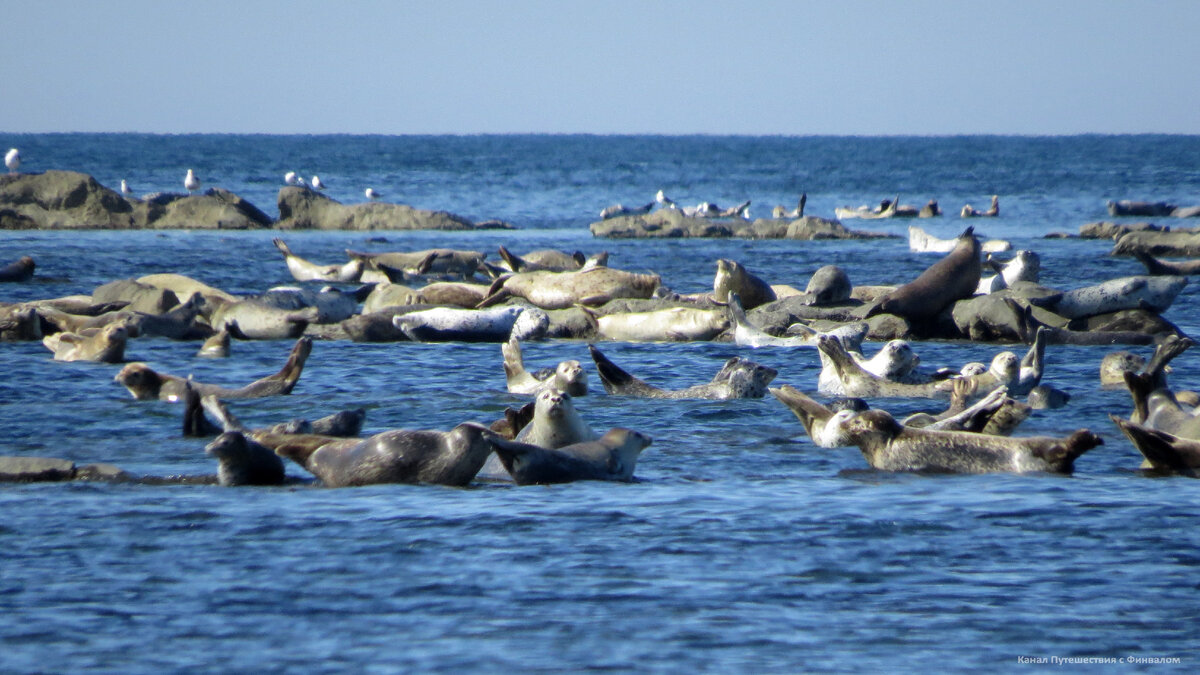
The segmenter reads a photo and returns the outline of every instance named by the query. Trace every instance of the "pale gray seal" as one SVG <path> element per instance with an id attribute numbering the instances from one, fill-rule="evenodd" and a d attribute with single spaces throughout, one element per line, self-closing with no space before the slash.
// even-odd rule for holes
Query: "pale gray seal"
<path id="1" fill-rule="evenodd" d="M 522 339 L 540 337 L 549 323 L 549 318 L 540 310 L 523 306 L 510 305 L 485 309 L 436 308 L 399 314 L 392 317 L 392 324 L 411 340 L 421 342 L 450 341 L 477 342 L 506 342 L 513 336 Z M 530 315 L 523 324 L 518 325 L 519 320 L 526 314 Z M 540 325 L 541 333 L 536 330 Z"/>
<path id="2" fill-rule="evenodd" d="M 318 312 L 313 322 L 323 324 L 341 322 L 357 314 L 359 306 L 373 291 L 374 285 L 368 284 L 351 291 L 343 291 L 337 287 L 325 286 L 318 290 L 293 286 L 282 286 L 270 288 L 265 292 L 244 298 L 245 301 L 252 301 L 273 307 L 280 310 L 293 311 L 315 308 Z"/>
<path id="3" fill-rule="evenodd" d="M 4 266 L 0 267 L 0 282 L 19 282 L 26 281 L 32 277 L 36 268 L 36 264 L 33 258 L 29 256 L 23 256 L 17 260 Z"/>
<path id="4" fill-rule="evenodd" d="M 275 447 L 275 452 L 296 462 L 322 481 L 326 487 L 343 487 L 390 483 L 427 483 L 462 487 L 468 485 L 475 477 L 492 451 L 494 435 L 484 426 L 473 423 L 463 423 L 446 432 L 431 430 L 390 430 L 362 439 L 344 439 L 315 435 L 290 435 Z"/>
<path id="5" fill-rule="evenodd" d="M 601 315 L 586 307 L 580 306 L 598 336 L 610 340 L 630 342 L 701 341 L 711 340 L 728 329 L 730 325 L 726 310 L 716 310 L 687 307 L 672 307 L 641 312 L 618 312 Z"/>
<path id="6" fill-rule="evenodd" d="M 718 259 L 713 285 L 713 297 L 719 302 L 727 302 L 731 293 L 737 293 L 744 309 L 748 310 L 777 299 L 776 293 L 766 281 L 748 271 L 742 264 L 729 259 Z"/>
<path id="7" fill-rule="evenodd" d="M 1102 359 L 1099 368 L 1099 379 L 1103 388 L 1125 387 L 1124 372 L 1138 372 L 1146 366 L 1146 358 L 1125 350 L 1107 353 Z"/>
<path id="8" fill-rule="evenodd" d="M 284 256 L 286 265 L 294 278 L 299 281 L 355 282 L 361 279 L 365 265 L 362 259 L 354 259 L 342 264 L 320 265 L 309 261 L 294 254 L 285 242 L 278 237 L 271 240 L 275 246 Z"/>
<path id="9" fill-rule="evenodd" d="M 293 347 L 286 363 L 278 372 L 236 389 L 229 389 L 221 386 L 194 382 L 190 384 L 202 395 L 212 394 L 222 398 L 252 398 L 290 393 L 301 375 L 303 368 L 312 348 L 312 339 L 307 337 L 299 339 Z M 188 382 L 187 378 L 156 372 L 144 363 L 129 363 L 113 379 L 125 386 L 137 400 L 151 400 L 158 399 L 174 402 L 182 399 Z"/>
<path id="10" fill-rule="evenodd" d="M 964 205 L 960 213 L 960 217 L 964 218 L 981 217 L 999 217 L 998 195 L 992 195 L 990 207 L 986 210 L 982 211 L 977 210 L 969 204 Z"/>
<path id="11" fill-rule="evenodd" d="M 488 284 L 478 284 L 467 282 L 438 281 L 430 283 L 417 290 L 415 303 L 422 303 L 431 305 L 448 306 L 469 309 L 475 308 L 488 295 L 490 287 Z"/>
<path id="12" fill-rule="evenodd" d="M 223 486 L 264 485 L 279 485 L 284 482 L 285 472 L 282 460 L 271 450 L 236 431 L 222 433 L 204 448 L 207 453 L 217 458 L 219 463 L 218 474 L 219 484 Z"/>
<path id="13" fill-rule="evenodd" d="M 868 317 L 883 313 L 898 315 L 916 324 L 932 319 L 957 300 L 971 297 L 978 285 L 981 273 L 980 246 L 978 239 L 974 236 L 972 227 L 968 227 L 958 238 L 955 249 L 928 268 L 912 281 L 903 285 L 888 293 L 870 307 L 864 316 Z"/>
<path id="14" fill-rule="evenodd" d="M 851 298 L 852 285 L 848 275 L 842 268 L 836 265 L 826 265 L 817 269 L 810 278 L 805 290 L 805 294 L 810 300 L 807 304 L 820 306 L 847 302 Z"/>
<path id="15" fill-rule="evenodd" d="M 54 333 L 43 338 L 43 343 L 54 355 L 54 361 L 88 361 L 108 363 L 120 363 L 124 361 L 124 356 L 129 334 L 127 326 L 123 323 L 113 323 L 100 328 L 87 329 L 79 333 Z"/>
<path id="16" fill-rule="evenodd" d="M 816 401 L 790 385 L 784 385 L 781 387 L 768 389 L 773 395 L 791 410 L 804 427 L 812 440 L 818 447 L 827 448 L 841 447 L 846 444 L 840 433 L 840 426 L 859 412 L 868 409 L 866 402 L 861 399 L 842 399 L 846 404 L 835 410 Z"/>
<path id="17" fill-rule="evenodd" d="M 951 398 L 954 380 L 933 381 L 921 384 L 911 384 L 887 380 L 865 370 L 847 351 L 840 341 L 830 336 L 823 335 L 818 338 L 818 349 L 829 358 L 841 384 L 841 390 L 844 395 L 863 398 L 894 397 Z M 1008 386 L 1019 374 L 1019 359 L 1014 353 L 1005 351 L 997 355 L 986 372 L 966 378 L 972 385 L 975 397 L 982 396 L 999 386 Z"/>
<path id="18" fill-rule="evenodd" d="M 1089 450 L 1103 443 L 1100 437 L 1086 429 L 1078 430 L 1066 438 L 1042 437 L 1014 438 L 953 431 L 931 431 L 902 426 L 885 410 L 869 410 L 856 415 L 841 426 L 841 433 L 852 443 L 858 446 L 872 468 L 887 471 L 919 471 L 955 473 L 1026 472 L 1038 471 L 1060 473 L 1070 473 L 1077 458 Z"/>
<path id="19" fill-rule="evenodd" d="M 511 297 L 521 297 L 543 309 L 565 309 L 577 304 L 597 306 L 617 298 L 650 298 L 662 280 L 658 275 L 638 274 L 606 267 L 599 267 L 571 272 L 539 271 L 502 276 L 493 283 L 488 296 L 478 304 L 482 308 L 497 304 Z"/>
<path id="20" fill-rule="evenodd" d="M 602 220 L 623 216 L 634 215 L 642 215 L 648 213 L 654 206 L 657 202 L 653 201 L 641 206 L 633 207 L 627 207 L 621 204 L 617 204 L 606 207 L 599 213 Z"/>
<path id="21" fill-rule="evenodd" d="M 556 271 L 571 271 L 580 269 L 588 259 L 579 251 L 568 253 L 551 249 L 544 249 L 531 252 L 523 256 L 518 256 L 501 245 L 498 249 L 499 254 L 509 272 Z"/>
<path id="22" fill-rule="evenodd" d="M 650 385 L 626 372 L 614 364 L 593 345 L 589 345 L 589 350 L 605 388 L 608 394 L 670 399 L 693 398 L 722 400 L 740 398 L 762 398 L 767 392 L 767 387 L 777 374 L 776 370 L 736 356 L 729 359 L 709 383 L 678 390 L 664 390 Z"/>
<path id="23" fill-rule="evenodd" d="M 650 437 L 630 429 L 614 428 L 597 440 L 573 444 L 554 449 L 496 438 L 491 442 L 504 467 L 518 485 L 562 483 L 583 480 L 632 481 L 638 455 L 653 442 Z"/>
<path id="24" fill-rule="evenodd" d="M 1061 316 L 1070 319 L 1081 318 L 1128 309 L 1146 309 L 1161 313 L 1171 306 L 1176 297 L 1187 283 L 1187 278 L 1180 276 L 1131 276 L 1111 280 L 1066 292 L 1058 296 L 1029 299 L 1031 304 L 1048 309 Z"/>
<path id="25" fill-rule="evenodd" d="M 506 385 L 509 393 L 536 395 L 547 389 L 553 389 L 575 396 L 587 395 L 587 376 L 578 360 L 561 361 L 552 371 L 548 369 L 534 373 L 528 372 L 524 365 L 522 352 L 519 340 L 511 337 L 508 342 L 500 344 L 506 378 Z"/>
<path id="26" fill-rule="evenodd" d="M 506 413 L 506 419 L 520 426 L 513 435 L 515 441 L 552 449 L 576 443 L 596 440 L 598 436 L 577 411 L 570 395 L 553 389 L 548 389 L 539 393 L 533 405 L 532 417 L 525 424 L 519 424 L 520 413 L 510 416 Z M 505 479 L 509 476 L 498 456 L 492 455 L 488 459 L 478 475 L 491 479 Z"/>
<path id="27" fill-rule="evenodd" d="M 290 339 L 299 337 L 311 323 L 317 323 L 320 313 L 316 307 L 308 307 L 298 310 L 281 309 L 268 304 L 251 300 L 240 300 L 232 303 L 225 303 L 212 312 L 210 323 L 215 326 L 225 326 L 233 336 L 239 339 L 254 339 L 269 340 Z"/>
<path id="28" fill-rule="evenodd" d="M 937 253 L 946 253 L 954 249 L 956 245 L 956 239 L 942 239 L 928 233 L 920 227 L 915 225 L 909 225 L 908 232 L 909 249 L 914 252 Z M 1003 252 L 1011 249 L 1011 243 L 1004 240 L 989 239 L 983 242 L 980 246 L 982 252 L 987 253 Z"/>

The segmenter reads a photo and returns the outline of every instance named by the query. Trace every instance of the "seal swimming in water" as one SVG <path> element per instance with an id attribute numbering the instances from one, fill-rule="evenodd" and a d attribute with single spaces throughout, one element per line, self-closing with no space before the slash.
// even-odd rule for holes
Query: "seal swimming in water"
<path id="1" fill-rule="evenodd" d="M 286 363 L 278 372 L 237 389 L 231 389 L 216 385 L 192 382 L 191 384 L 201 395 L 212 394 L 222 398 L 250 398 L 288 394 L 293 389 L 301 374 L 312 347 L 312 338 L 299 338 L 293 347 Z M 144 363 L 129 363 L 113 379 L 125 386 L 137 400 L 153 400 L 158 399 L 173 402 L 181 400 L 188 382 L 187 378 L 156 372 Z"/>
<path id="2" fill-rule="evenodd" d="M 638 455 L 653 442 L 650 437 L 627 428 L 613 428 L 599 439 L 569 445 L 553 449 L 495 438 L 492 442 L 496 455 L 517 485 L 565 483 L 582 480 L 632 481 Z"/>
<path id="3" fill-rule="evenodd" d="M 578 360 L 569 360 L 560 362 L 553 371 L 530 373 L 525 368 L 519 340 L 511 337 L 508 342 L 500 344 L 506 378 L 506 385 L 509 393 L 536 395 L 547 389 L 553 389 L 574 396 L 587 395 L 587 376 Z"/>
<path id="4" fill-rule="evenodd" d="M 196 356 L 204 358 L 228 358 L 230 351 L 231 337 L 228 330 L 224 325 L 218 331 L 204 341 Z"/>
<path id="5" fill-rule="evenodd" d="M 269 449 L 236 431 L 222 433 L 205 447 L 205 452 L 217 458 L 219 463 L 218 480 L 221 486 L 266 485 L 279 485 L 284 482 L 285 472 L 282 459 Z"/>
<path id="6" fill-rule="evenodd" d="M 590 352 L 606 391 L 610 394 L 653 398 L 676 399 L 691 398 L 721 400 L 741 398 L 763 398 L 767 392 L 767 387 L 777 374 L 776 370 L 736 356 L 729 359 L 709 383 L 678 390 L 665 390 L 652 386 L 622 370 L 612 362 L 593 345 L 589 345 Z"/>
<path id="7" fill-rule="evenodd" d="M 566 309 L 578 304 L 596 306 L 617 298 L 649 299 L 662 281 L 658 275 L 638 274 L 606 267 L 569 272 L 539 271 L 502 276 L 492 284 L 488 297 L 479 303 L 478 307 L 482 308 L 497 304 L 511 297 L 521 297 L 543 309 Z"/>
<path id="8" fill-rule="evenodd" d="M 1125 350 L 1119 350 L 1105 355 L 1100 362 L 1099 377 L 1102 388 L 1125 387 L 1124 372 L 1138 372 L 1146 366 L 1146 361 L 1144 357 Z"/>
<path id="9" fill-rule="evenodd" d="M 54 354 L 53 359 L 59 361 L 88 361 L 108 363 L 123 363 L 129 332 L 125 323 L 111 323 L 100 328 L 87 329 L 79 333 L 54 333 L 43 338 L 43 344 Z"/>
<path id="10" fill-rule="evenodd" d="M 36 268 L 36 264 L 33 258 L 29 256 L 22 256 L 19 259 L 0 268 L 0 282 L 19 282 L 26 281 L 32 277 Z"/>
<path id="11" fill-rule="evenodd" d="M 1154 276 L 1183 276 L 1200 274 L 1200 260 L 1191 260 L 1179 262 L 1174 262 L 1158 259 L 1141 249 L 1135 249 L 1130 253 L 1145 266 L 1149 275 Z"/>
<path id="12" fill-rule="evenodd" d="M 571 395 L 552 389 L 548 389 L 539 393 L 535 401 L 531 419 L 517 430 L 514 436 L 515 441 L 552 449 L 576 443 L 596 440 L 598 436 L 582 418 L 575 407 Z M 493 455 L 488 458 L 479 475 L 486 478 L 503 479 L 509 476 L 498 456 Z"/>
<path id="13" fill-rule="evenodd" d="M 748 271 L 744 266 L 733 260 L 721 258 L 717 260 L 717 268 L 713 284 L 713 296 L 717 302 L 727 302 L 731 293 L 737 293 L 744 309 L 749 310 L 777 299 L 776 293 L 766 281 Z"/>
<path id="14" fill-rule="evenodd" d="M 362 277 L 365 264 L 362 259 L 354 259 L 342 264 L 320 265 L 309 261 L 294 254 L 285 242 L 280 238 L 275 238 L 271 241 L 284 256 L 286 265 L 293 277 L 298 281 L 355 282 L 359 281 Z"/>
<path id="15" fill-rule="evenodd" d="M 920 384 L 911 384 L 887 380 L 865 370 L 853 358 L 836 338 L 823 335 L 818 338 L 818 349 L 830 359 L 842 387 L 843 395 L 866 398 L 881 397 L 951 398 L 954 380 L 943 380 Z M 981 396 L 1001 385 L 1007 386 L 1019 375 L 1019 360 L 1015 354 L 1006 351 L 996 355 L 987 371 L 966 378 L 972 385 L 975 395 Z"/>
<path id="16" fill-rule="evenodd" d="M 980 243 L 973 233 L 973 227 L 968 227 L 958 238 L 954 249 L 944 257 L 929 267 L 915 279 L 893 290 L 872 304 L 865 314 L 865 318 L 884 313 L 900 316 L 915 324 L 934 318 L 955 301 L 971 297 L 979 283 L 981 275 Z"/>
<path id="17" fill-rule="evenodd" d="M 858 398 L 841 399 L 837 409 L 821 404 L 790 385 L 784 385 L 778 388 L 768 388 L 771 394 L 789 408 L 801 423 L 817 447 L 828 448 L 842 447 L 844 442 L 840 435 L 840 425 L 856 414 L 868 408 L 866 402 Z"/>
<path id="18" fill-rule="evenodd" d="M 872 468 L 887 471 L 922 471 L 955 473 L 1028 472 L 1037 471 L 1070 474 L 1077 458 L 1089 450 L 1103 443 L 1101 438 L 1087 429 L 1080 429 L 1066 438 L 1042 437 L 1015 438 L 953 431 L 932 431 L 902 426 L 884 410 L 869 410 L 857 414 L 841 426 L 841 432 L 852 444 L 857 445 Z"/>
<path id="19" fill-rule="evenodd" d="M 1145 459 L 1143 467 L 1161 471 L 1183 472 L 1194 476 L 1200 468 L 1200 441 L 1181 437 L 1173 434 L 1139 425 L 1110 414 L 1110 418 Z"/>
<path id="20" fill-rule="evenodd" d="M 960 213 L 960 217 L 964 218 L 981 217 L 999 217 L 998 195 L 992 195 L 990 207 L 984 211 L 979 211 L 969 204 L 964 205 Z"/>
<path id="21" fill-rule="evenodd" d="M 387 431 L 362 439 L 344 439 L 315 435 L 290 435 L 275 447 L 276 454 L 291 459 L 321 480 L 326 487 L 346 487 L 388 483 L 423 483 L 464 487 L 473 480 L 492 451 L 494 434 L 481 424 L 465 422 L 448 431 L 399 429 Z"/>

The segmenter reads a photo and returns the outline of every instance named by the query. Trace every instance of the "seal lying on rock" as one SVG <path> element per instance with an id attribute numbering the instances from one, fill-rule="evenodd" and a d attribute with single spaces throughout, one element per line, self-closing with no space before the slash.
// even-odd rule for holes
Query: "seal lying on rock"
<path id="1" fill-rule="evenodd" d="M 219 484 L 223 486 L 264 485 L 279 485 L 284 482 L 285 474 L 282 460 L 271 450 L 236 431 L 223 433 L 205 447 L 205 452 L 217 458 L 219 463 L 218 474 Z"/>
<path id="2" fill-rule="evenodd" d="M 718 259 L 716 274 L 714 278 L 713 297 L 719 302 L 727 302 L 731 293 L 737 293 L 742 303 L 743 308 L 748 310 L 777 299 L 776 293 L 768 283 L 750 272 L 738 262 L 727 259 Z"/>
<path id="3" fill-rule="evenodd" d="M 642 312 L 622 312 L 600 315 L 586 307 L 580 306 L 598 336 L 611 340 L 630 342 L 683 341 L 704 341 L 711 340 L 725 331 L 730 325 L 725 311 L 683 307 L 673 307 Z"/>
<path id="4" fill-rule="evenodd" d="M 124 356 L 129 334 L 127 326 L 123 323 L 113 323 L 97 329 L 88 329 L 80 333 L 54 333 L 43 338 L 43 343 L 54 355 L 54 361 L 88 361 L 108 363 L 120 363 L 124 361 Z"/>
<path id="5" fill-rule="evenodd" d="M 946 253 L 954 249 L 957 239 L 942 239 L 929 234 L 917 225 L 910 225 L 908 231 L 909 249 L 915 252 Z M 985 253 L 1003 252 L 1011 249 L 1011 243 L 1003 240 L 987 240 L 981 244 L 981 251 Z"/>
<path id="6" fill-rule="evenodd" d="M 532 374 L 525 369 L 519 340 L 511 337 L 506 343 L 502 343 L 501 348 L 508 392 L 518 394 L 538 394 L 544 390 L 553 389 L 574 396 L 587 395 L 587 377 L 578 360 L 561 361 L 553 370 L 546 369 Z"/>
<path id="7" fill-rule="evenodd" d="M 722 400 L 740 398 L 762 398 L 767 392 L 767 386 L 777 374 L 776 370 L 739 357 L 731 357 L 709 383 L 678 390 L 664 390 L 650 385 L 626 372 L 614 364 L 593 345 L 589 345 L 589 350 L 608 394 L 670 399 L 694 398 Z"/>
<path id="8" fill-rule="evenodd" d="M 459 341 L 470 342 L 506 342 L 512 337 L 519 339 L 529 339 L 541 337 L 549 323 L 549 317 L 539 309 L 513 305 L 484 309 L 434 308 L 392 316 L 392 324 L 411 340 L 421 342 Z"/>
<path id="9" fill-rule="evenodd" d="M 426 483 L 463 487 L 472 481 L 492 451 L 494 435 L 484 426 L 473 423 L 463 423 L 446 432 L 430 430 L 391 430 L 363 439 L 341 439 L 316 435 L 288 435 L 263 444 L 274 445 L 276 454 L 293 460 L 321 480 L 326 487 L 343 487 L 390 483 Z"/>
<path id="10" fill-rule="evenodd" d="M 1171 276 L 1131 276 L 1111 280 L 1066 292 L 1059 296 L 1029 299 L 1031 303 L 1069 319 L 1088 317 L 1128 309 L 1146 309 L 1159 313 L 1168 309 L 1187 282 L 1187 277 Z"/>
<path id="11" fill-rule="evenodd" d="M 917 325 L 935 317 L 955 301 L 971 297 L 978 286 L 981 275 L 980 243 L 973 233 L 973 227 L 968 227 L 957 239 L 955 247 L 951 252 L 928 268 L 912 281 L 902 285 L 885 295 L 870 306 L 865 314 L 865 318 L 884 313 L 900 316 Z"/>
<path id="12" fill-rule="evenodd" d="M 582 252 L 567 253 L 551 249 L 544 249 L 531 252 L 523 256 L 516 255 L 501 245 L 498 249 L 499 254 L 508 272 L 555 271 L 572 271 L 580 269 L 588 260 Z M 608 254 L 604 254 L 604 262 L 599 265 L 606 264 Z"/>
<path id="13" fill-rule="evenodd" d="M 237 398 L 250 398 L 288 394 L 293 389 L 301 374 L 312 347 L 312 339 L 306 337 L 299 339 L 293 347 L 286 363 L 278 372 L 236 389 L 231 389 L 216 385 L 193 382 L 191 384 L 201 395 L 210 394 L 226 399 Z M 183 377 L 158 373 L 143 363 L 132 363 L 126 365 L 113 379 L 125 386 L 137 400 L 152 400 L 157 399 L 174 402 L 182 399 L 189 381 Z"/>
<path id="14" fill-rule="evenodd" d="M 850 443 L 857 445 L 872 468 L 887 471 L 921 471 L 954 473 L 1027 472 L 1038 471 L 1070 474 L 1076 459 L 1089 450 L 1103 443 L 1100 437 L 1086 429 L 1078 430 L 1066 438 L 1040 437 L 1016 438 L 950 431 L 931 431 L 902 426 L 885 410 L 869 410 L 858 414 L 841 425 L 841 432 Z"/>
<path id="15" fill-rule="evenodd" d="M 653 442 L 650 437 L 630 429 L 614 428 L 597 440 L 573 444 L 554 449 L 495 438 L 492 443 L 501 463 L 518 485 L 563 483 L 583 480 L 632 481 L 638 455 Z"/>
<path id="16" fill-rule="evenodd" d="M 285 242 L 279 238 L 275 238 L 271 241 L 284 256 L 286 265 L 294 278 L 299 281 L 352 282 L 356 282 L 361 279 L 365 265 L 362 259 L 354 259 L 342 264 L 320 265 L 309 261 L 294 254 Z"/>
<path id="17" fill-rule="evenodd" d="M 816 347 L 816 337 L 820 332 L 804 327 L 804 334 L 790 337 L 776 337 L 765 332 L 751 322 L 741 306 L 740 299 L 736 293 L 731 293 L 727 308 L 733 328 L 733 342 L 739 346 L 760 347 Z M 856 322 L 841 326 L 829 332 L 857 350 L 868 332 L 869 326 L 866 322 Z"/>
<path id="18" fill-rule="evenodd" d="M 299 310 L 281 309 L 272 305 L 252 300 L 241 300 L 236 302 L 223 304 L 212 312 L 210 322 L 213 326 L 225 326 L 233 336 L 239 339 L 255 339 L 268 340 L 291 339 L 299 337 L 311 323 L 317 323 L 320 316 L 319 310 L 315 307 L 307 307 Z"/>
<path id="19" fill-rule="evenodd" d="M 390 279 L 396 276 L 402 277 L 404 273 L 413 274 L 458 275 L 466 278 L 473 277 L 486 257 L 486 253 L 481 252 L 438 248 L 414 252 L 398 252 L 372 253 L 358 252 L 347 249 L 346 254 L 352 259 L 364 261 L 368 268 L 385 272 Z"/>
<path id="20" fill-rule="evenodd" d="M 500 277 L 493 283 L 488 297 L 479 303 L 480 308 L 497 304 L 511 297 L 521 297 L 543 309 L 566 309 L 578 304 L 596 306 L 617 298 L 650 298 L 662 280 L 658 275 L 638 274 L 605 267 L 600 267 L 572 272 L 553 272 L 547 271 L 523 273 Z"/>

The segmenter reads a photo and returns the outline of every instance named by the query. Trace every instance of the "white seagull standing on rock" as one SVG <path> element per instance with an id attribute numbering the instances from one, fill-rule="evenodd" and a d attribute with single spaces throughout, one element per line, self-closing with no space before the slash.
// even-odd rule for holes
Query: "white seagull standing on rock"
<path id="1" fill-rule="evenodd" d="M 311 185 L 314 190 L 324 190 L 326 186 L 317 175 L 313 175 L 311 181 Z"/>
<path id="2" fill-rule="evenodd" d="M 193 169 L 188 169 L 183 183 L 185 188 L 191 193 L 199 188 L 201 183 L 194 173 Z"/>
<path id="3" fill-rule="evenodd" d="M 21 161 L 19 150 L 16 148 L 12 148 L 5 154 L 5 165 L 8 169 L 10 173 L 16 173 Z"/>
<path id="4" fill-rule="evenodd" d="M 290 186 L 295 186 L 301 184 L 302 180 L 298 178 L 296 171 L 289 171 L 284 176 L 286 184 Z"/>
<path id="5" fill-rule="evenodd" d="M 122 179 L 120 182 L 120 191 L 124 196 L 128 197 L 132 195 L 132 189 L 128 185 L 126 180 Z"/>
<path id="6" fill-rule="evenodd" d="M 372 200 L 376 200 L 381 197 L 380 193 L 369 187 L 365 189 L 365 195 L 368 199 Z"/>

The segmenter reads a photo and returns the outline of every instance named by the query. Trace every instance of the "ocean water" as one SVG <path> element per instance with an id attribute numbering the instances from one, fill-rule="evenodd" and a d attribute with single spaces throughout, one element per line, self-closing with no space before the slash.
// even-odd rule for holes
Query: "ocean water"
<path id="1" fill-rule="evenodd" d="M 579 483 L 544 488 L 481 483 L 466 489 L 398 485 L 348 489 L 80 484 L 0 485 L 0 670 L 7 672 L 352 671 L 357 672 L 571 670 L 744 672 L 1010 670 L 1028 658 L 1180 658 L 1180 664 L 1152 668 L 1194 671 L 1200 609 L 1195 600 L 1200 559 L 1198 482 L 1182 477 L 1150 478 L 1136 470 L 1141 459 L 1106 416 L 1129 414 L 1129 394 L 1098 388 L 1098 362 L 1112 347 L 1049 346 L 1045 381 L 1072 393 L 1067 408 L 1036 412 L 1017 433 L 1062 435 L 1086 426 L 1106 442 L 1077 461 L 1074 476 L 929 476 L 872 472 L 856 449 L 817 449 L 779 401 L 646 401 L 607 396 L 590 366 L 591 394 L 575 402 L 593 429 L 628 426 L 653 436 L 631 484 Z M 342 262 L 345 250 L 476 249 L 608 251 L 614 268 L 658 272 L 679 293 L 709 290 L 717 257 L 737 259 L 771 282 L 802 286 L 821 264 L 841 264 L 856 284 L 900 283 L 937 258 L 909 252 L 903 238 L 852 242 L 592 239 L 586 225 L 609 203 L 643 204 L 660 188 L 679 203 L 751 201 L 754 216 L 807 192 L 810 215 L 893 197 L 919 205 L 936 198 L 948 216 L 918 222 L 935 236 L 952 237 L 964 227 L 957 210 L 1000 194 L 1002 218 L 971 221 L 980 233 L 1041 254 L 1043 284 L 1068 289 L 1143 271 L 1135 260 L 1107 257 L 1111 242 L 1042 237 L 1106 218 L 1104 201 L 1125 198 L 1200 204 L 1200 136 L 868 138 L 499 136 L 427 137 L 0 134 L 0 147 L 20 147 L 26 170 L 78 169 L 113 187 L 126 178 L 138 193 L 180 190 L 186 168 L 271 212 L 285 171 L 322 175 L 333 198 L 352 203 L 371 185 L 389 200 L 511 222 L 517 230 L 470 233 L 289 232 L 282 235 L 299 255 L 318 262 Z M 0 453 L 114 463 L 137 475 L 213 474 L 202 440 L 181 438 L 178 405 L 134 401 L 113 379 L 117 366 L 55 362 L 39 343 L 0 344 Z M 465 420 L 490 421 L 524 399 L 506 393 L 498 346 L 471 344 L 361 344 L 321 341 L 292 396 L 229 404 L 250 426 L 365 406 L 367 433 L 402 427 L 445 429 Z M 0 303 L 88 292 L 108 280 L 175 271 L 237 294 L 293 283 L 267 232 L 0 232 L 0 262 L 31 254 L 39 269 L 30 283 L 0 285 Z M 814 392 L 819 363 L 812 349 L 742 349 L 728 343 L 605 344 L 600 349 L 636 376 L 672 389 L 708 380 L 728 357 L 739 354 L 780 370 L 775 382 Z M 284 342 L 236 342 L 229 360 L 196 359 L 196 344 L 143 338 L 131 343 L 126 356 L 169 372 L 234 386 L 278 369 L 291 345 Z M 990 359 L 1003 345 L 923 341 L 914 345 L 924 364 L 940 366 Z M 559 340 L 526 344 L 526 363 L 540 367 L 573 357 L 590 367 L 585 343 Z M 1191 335 L 1200 327 L 1194 283 L 1164 315 Z M 1190 351 L 1174 362 L 1173 386 L 1200 388 L 1200 366 Z M 873 401 L 898 415 L 939 406 L 922 401 Z M 853 227 L 903 234 L 909 222 L 848 222 Z"/>

